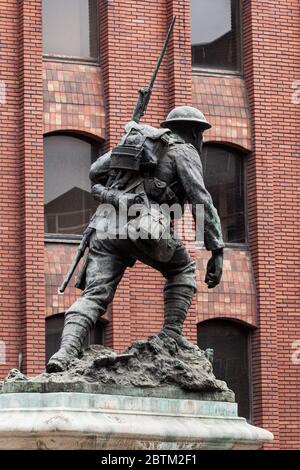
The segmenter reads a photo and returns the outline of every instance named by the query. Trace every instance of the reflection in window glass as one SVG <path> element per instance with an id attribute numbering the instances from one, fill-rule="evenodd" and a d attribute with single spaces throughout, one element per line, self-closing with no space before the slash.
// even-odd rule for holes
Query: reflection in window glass
<path id="1" fill-rule="evenodd" d="M 57 314 L 46 319 L 46 363 L 48 362 L 52 355 L 56 353 L 60 346 L 61 337 L 63 329 L 64 323 L 64 314 Z M 84 343 L 84 347 L 95 344 L 103 344 L 104 340 L 104 335 L 103 324 L 98 321 L 93 329 L 89 333 Z"/>
<path id="2" fill-rule="evenodd" d="M 192 64 L 199 67 L 229 70 L 240 70 L 240 63 L 241 53 L 239 17 L 240 15 L 239 0 L 191 0 L 191 25 L 192 47 Z"/>
<path id="3" fill-rule="evenodd" d="M 198 324 L 198 347 L 203 350 L 210 348 L 214 350 L 213 370 L 215 375 L 218 379 L 226 381 L 230 389 L 234 390 L 239 409 L 239 415 L 250 420 L 250 393 L 249 340 L 249 331 L 247 327 L 231 321 L 215 319 L 217 320 L 211 320 Z"/>
<path id="4" fill-rule="evenodd" d="M 45 167 L 45 232 L 49 234 L 82 234 L 83 231 L 96 208 L 97 204 L 90 194 L 91 186 L 89 178 L 89 172 L 92 162 L 96 159 L 97 148 L 87 142 L 77 138 L 68 136 L 55 135 L 46 137 L 44 141 Z"/>
<path id="5" fill-rule="evenodd" d="M 43 45 L 44 53 L 49 55 L 88 58 L 98 58 L 98 13 L 96 0 L 43 0 Z"/>
<path id="6" fill-rule="evenodd" d="M 203 171 L 205 184 L 212 197 L 214 204 L 218 211 L 221 221 L 224 241 L 231 243 L 245 243 L 245 219 L 244 196 L 244 156 L 238 152 L 224 147 L 208 145 L 204 146 L 201 158 L 203 165 Z"/>

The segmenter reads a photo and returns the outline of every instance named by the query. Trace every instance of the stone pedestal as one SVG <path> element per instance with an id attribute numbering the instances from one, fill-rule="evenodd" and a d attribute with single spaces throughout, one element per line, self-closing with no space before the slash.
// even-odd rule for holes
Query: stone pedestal
<path id="1" fill-rule="evenodd" d="M 271 433 L 262 429 L 249 425 L 244 418 L 238 417 L 236 403 L 176 398 L 166 398 L 68 392 L 56 392 L 52 393 L 0 393 L 0 449 L 55 449 L 128 450 L 185 450 L 208 449 L 259 449 L 264 442 L 270 441 L 274 438 Z"/>

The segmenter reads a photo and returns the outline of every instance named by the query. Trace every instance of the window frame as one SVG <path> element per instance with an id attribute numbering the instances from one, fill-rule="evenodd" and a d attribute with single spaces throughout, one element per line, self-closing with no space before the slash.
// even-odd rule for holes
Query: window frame
<path id="1" fill-rule="evenodd" d="M 240 49 L 239 53 L 240 57 L 240 61 L 239 65 L 238 70 L 223 69 L 219 69 L 216 67 L 203 67 L 192 64 L 192 41 L 191 44 L 191 55 L 192 73 L 193 75 L 226 76 L 226 75 L 233 76 L 237 76 L 242 77 L 244 74 L 244 59 L 243 36 L 243 6 L 241 0 L 239 0 L 238 5 L 239 24 L 238 25 L 237 38 Z M 190 0 L 190 5 L 192 1 Z M 191 12 L 191 5 L 190 10 Z"/>
<path id="2" fill-rule="evenodd" d="M 44 61 L 60 62 L 69 63 L 77 63 L 91 65 L 100 65 L 100 14 L 99 1 L 95 0 L 96 2 L 96 14 L 98 19 L 97 24 L 97 42 L 96 46 L 97 50 L 97 57 L 74 56 L 61 54 L 52 54 L 44 53 L 44 49 L 42 56 Z"/>
<path id="3" fill-rule="evenodd" d="M 204 324 L 211 323 L 220 321 L 238 325 L 242 327 L 248 331 L 247 340 L 247 352 L 248 382 L 249 410 L 249 419 L 245 418 L 251 425 L 253 422 L 253 404 L 254 400 L 253 391 L 253 340 L 254 334 L 257 329 L 258 328 L 246 323 L 236 318 L 228 317 L 211 317 L 197 322 L 197 344 L 200 349 L 202 348 L 199 344 L 199 329 L 203 323 Z M 215 377 L 218 379 L 220 377 Z M 212 365 L 214 367 L 213 362 Z M 232 391 L 235 392 L 235 390 Z"/>
<path id="4" fill-rule="evenodd" d="M 52 55 L 50 54 L 43 54 L 43 61 L 47 62 L 51 62 L 72 63 L 76 63 L 84 65 L 99 65 L 100 61 L 100 56 L 98 52 L 98 58 L 87 58 L 75 56 Z"/>
<path id="5" fill-rule="evenodd" d="M 58 131 L 53 132 L 49 133 L 43 135 L 43 141 L 48 137 L 56 136 L 71 137 L 76 138 L 90 144 L 90 145 L 95 147 L 95 160 L 100 157 L 101 149 L 102 144 L 103 146 L 103 141 L 96 140 L 82 134 L 70 131 L 71 132 Z M 49 233 L 44 230 L 44 239 L 45 243 L 73 244 L 79 245 L 82 238 L 82 234 L 61 234 Z M 45 159 L 45 152 L 43 155 Z"/>
<path id="6" fill-rule="evenodd" d="M 225 148 L 229 151 L 241 152 L 240 153 L 243 160 L 243 191 L 244 199 L 243 203 L 244 213 L 245 243 L 224 242 L 226 248 L 237 249 L 249 249 L 249 240 L 248 217 L 248 157 L 248 152 L 243 149 L 236 147 L 229 143 L 225 143 L 212 141 L 204 142 L 204 147 L 216 147 Z M 203 244 L 199 242 L 196 242 L 196 248 L 202 248 Z"/>

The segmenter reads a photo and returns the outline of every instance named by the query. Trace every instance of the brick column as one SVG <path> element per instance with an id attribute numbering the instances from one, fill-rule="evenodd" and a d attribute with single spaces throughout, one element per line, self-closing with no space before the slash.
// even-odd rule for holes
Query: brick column
<path id="1" fill-rule="evenodd" d="M 40 372 L 44 367 L 45 341 L 45 301 L 44 246 L 44 189 L 43 166 L 43 107 L 42 84 L 42 43 L 41 0 L 24 0 L 19 3 L 19 127 L 19 162 L 21 174 L 20 189 L 18 199 L 21 215 L 19 238 L 21 250 L 20 264 L 21 288 L 20 296 L 22 321 L 21 326 L 22 356 L 22 371 L 28 374 L 34 374 Z"/>
<path id="2" fill-rule="evenodd" d="M 100 24 L 101 44 L 100 48 L 101 62 L 106 97 L 107 119 L 107 147 L 117 144 L 123 132 L 125 124 L 131 119 L 138 96 L 137 92 L 139 88 L 148 85 L 161 49 L 167 29 L 167 20 L 164 0 L 153 2 L 145 2 L 140 0 L 133 2 L 115 1 L 100 2 L 100 11 L 101 19 Z M 150 124 L 158 125 L 168 110 L 168 101 L 167 96 L 169 79 L 168 74 L 167 60 L 164 60 L 156 81 L 150 104 L 144 119 Z"/>
<path id="3" fill-rule="evenodd" d="M 299 449 L 300 441 L 300 398 L 299 394 L 300 376 L 299 351 L 300 331 L 300 297 L 299 293 L 300 277 L 299 239 L 300 229 L 299 209 L 300 191 L 300 164 L 299 160 L 300 110 L 300 51 L 299 36 L 300 12 L 298 0 L 280 0 L 272 4 L 272 17 L 276 22 L 272 35 L 273 50 L 272 55 L 272 64 L 273 146 L 273 167 L 275 203 L 274 208 L 274 221 L 276 241 L 275 254 L 276 276 L 276 296 L 278 339 L 278 378 L 279 400 L 278 409 L 279 415 L 280 449 Z"/>
<path id="4" fill-rule="evenodd" d="M 5 376 L 10 369 L 19 366 L 20 336 L 20 267 L 19 257 L 20 249 L 19 230 L 20 222 L 19 199 L 19 188 L 20 172 L 19 168 L 18 129 L 19 90 L 18 73 L 18 25 L 15 20 L 18 16 L 18 0 L 0 0 L 0 32 L 1 38 L 0 61 L 0 257 L 1 261 L 0 282 L 1 286 L 0 301 L 1 318 L 0 323 L 0 377 Z"/>
<path id="5" fill-rule="evenodd" d="M 176 23 L 173 36 L 172 36 L 171 40 L 169 64 L 169 105 L 170 111 L 174 106 L 188 105 L 192 106 L 192 83 L 191 50 L 190 8 L 190 2 L 183 0 L 167 0 L 167 12 L 169 23 L 175 15 L 176 17 Z"/>
<path id="6" fill-rule="evenodd" d="M 273 109 L 277 86 L 273 63 L 274 50 L 277 45 L 274 41 L 276 33 L 276 19 L 275 2 L 267 0 L 244 2 L 244 53 L 245 75 L 247 83 L 254 135 L 254 151 L 249 158 L 248 171 L 248 199 L 249 241 L 257 291 L 258 325 L 259 327 L 254 336 L 253 347 L 253 411 L 255 424 L 270 430 L 275 434 L 275 441 L 273 446 L 278 446 L 279 438 L 278 359 L 278 333 L 276 295 L 275 222 L 275 185 L 274 166 L 277 149 L 277 140 L 274 131 L 274 116 Z"/>

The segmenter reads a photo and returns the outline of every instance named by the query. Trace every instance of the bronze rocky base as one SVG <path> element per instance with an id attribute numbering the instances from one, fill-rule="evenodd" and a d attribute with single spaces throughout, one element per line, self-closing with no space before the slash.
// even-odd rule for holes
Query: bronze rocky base
<path id="1" fill-rule="evenodd" d="M 182 398 L 234 402 L 234 393 L 227 387 L 226 383 L 215 378 L 211 364 L 204 352 L 194 345 L 189 348 L 179 346 L 174 339 L 166 335 L 150 337 L 146 340 L 136 341 L 120 355 L 111 349 L 98 345 L 91 346 L 85 350 L 80 358 L 72 360 L 65 372 L 50 374 L 45 372 L 33 378 L 28 378 L 15 369 L 11 371 L 2 384 L 2 393 L 35 392 L 45 393 L 58 392 L 73 392 L 123 394 L 129 396 L 149 396 L 169 398 Z"/>

